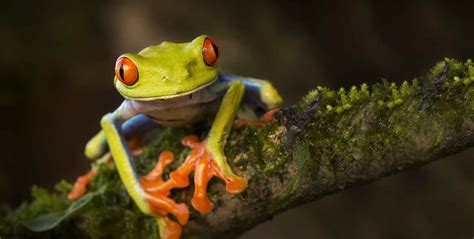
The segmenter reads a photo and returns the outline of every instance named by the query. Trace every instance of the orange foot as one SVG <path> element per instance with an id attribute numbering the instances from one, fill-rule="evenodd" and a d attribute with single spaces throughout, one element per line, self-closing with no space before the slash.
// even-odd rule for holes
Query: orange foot
<path id="1" fill-rule="evenodd" d="M 166 181 L 162 180 L 163 171 L 174 159 L 173 153 L 169 151 L 165 151 L 160 154 L 158 162 L 152 171 L 147 175 L 141 178 L 141 184 L 147 194 L 150 206 L 154 212 L 164 217 L 167 222 L 165 231 L 168 231 L 176 236 L 176 230 L 182 230 L 177 224 L 167 218 L 168 213 L 172 214 L 177 218 L 181 225 L 185 225 L 189 217 L 189 211 L 186 205 L 182 204 L 176 204 L 173 200 L 169 198 L 170 191 L 175 188 L 183 188 L 189 186 L 189 174 L 194 170 L 194 175 L 195 191 L 191 202 L 193 207 L 202 214 L 209 213 L 213 207 L 212 203 L 207 196 L 207 187 L 208 183 L 213 176 L 217 176 L 226 182 L 226 189 L 229 193 L 236 194 L 242 192 L 247 186 L 247 180 L 233 175 L 228 175 L 218 168 L 210 153 L 206 150 L 205 141 L 199 141 L 197 136 L 191 135 L 183 138 L 182 144 L 191 148 L 191 152 L 187 157 L 184 163 L 175 170 L 170 173 L 170 178 Z"/>
<path id="2" fill-rule="evenodd" d="M 213 206 L 207 196 L 207 185 L 211 178 L 215 176 L 226 182 L 226 191 L 232 194 L 237 194 L 243 191 L 247 186 L 247 180 L 243 178 L 227 174 L 218 167 L 216 162 L 206 148 L 205 141 L 199 141 L 197 136 L 193 135 L 183 137 L 182 144 L 193 149 L 183 165 L 176 171 L 179 172 L 184 172 L 183 176 L 187 177 L 194 167 L 194 177 L 195 191 L 191 203 L 196 210 L 204 214 L 208 213 L 212 210 Z M 178 171 L 183 167 L 184 170 Z M 172 172 L 171 177 L 174 176 Z"/>
<path id="3" fill-rule="evenodd" d="M 258 120 L 238 119 L 234 121 L 234 125 L 233 123 L 234 128 L 238 129 L 245 125 L 254 126 L 262 126 L 266 124 L 273 119 L 274 114 L 278 112 L 280 110 L 278 107 L 267 112 Z"/>
<path id="4" fill-rule="evenodd" d="M 165 181 L 161 178 L 165 169 L 174 159 L 173 153 L 169 151 L 165 151 L 160 154 L 158 162 L 152 170 L 145 176 L 141 177 L 141 184 L 147 196 L 147 200 L 152 210 L 156 213 L 164 217 L 171 213 L 177 218 L 181 225 L 185 225 L 187 223 L 189 216 L 189 208 L 184 204 L 178 204 L 173 200 L 168 197 L 172 188 L 179 188 L 187 186 L 186 182 L 179 182 L 170 178 L 169 180 Z"/>
<path id="5" fill-rule="evenodd" d="M 226 175 L 223 171 L 219 169 L 211 156 L 205 147 L 204 142 L 200 142 L 195 135 L 183 137 L 182 144 L 193 149 L 184 162 L 179 168 L 170 173 L 170 179 L 164 181 L 161 177 L 165 168 L 174 160 L 174 156 L 172 152 L 168 151 L 161 153 L 159 160 L 154 169 L 147 175 L 141 178 L 141 184 L 150 197 L 149 202 L 158 214 L 165 215 L 169 212 L 175 215 L 183 226 L 186 220 L 179 220 L 179 218 L 174 212 L 182 210 L 176 210 L 176 204 L 172 200 L 168 198 L 170 191 L 175 188 L 183 188 L 189 186 L 189 174 L 195 170 L 194 177 L 195 189 L 192 201 L 193 208 L 202 213 L 209 213 L 212 209 L 212 204 L 206 194 L 208 181 L 215 175 L 226 182 L 226 189 L 229 193 L 236 194 L 241 192 L 246 188 L 247 184 L 246 180 L 238 177 Z"/>

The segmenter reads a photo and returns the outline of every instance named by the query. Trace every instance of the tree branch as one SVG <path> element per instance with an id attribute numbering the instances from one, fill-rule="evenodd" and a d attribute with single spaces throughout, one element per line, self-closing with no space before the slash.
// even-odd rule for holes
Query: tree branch
<path id="1" fill-rule="evenodd" d="M 213 213 L 207 216 L 193 218 L 186 230 L 187 235 L 200 235 L 205 234 L 219 237 L 228 236 L 230 231 L 237 234 L 248 229 L 280 212 L 357 184 L 364 184 L 411 167 L 416 167 L 461 151 L 474 145 L 474 91 L 472 84 L 474 77 L 474 66 L 469 62 L 464 64 L 451 60 L 445 60 L 437 65 L 426 77 L 409 85 L 406 81 L 399 87 L 385 81 L 371 87 L 370 92 L 363 85 L 361 89 L 350 88 L 349 92 L 342 90 L 335 92 L 320 87 L 308 95 L 298 106 L 284 109 L 273 124 L 261 129 L 236 132 L 232 134 L 227 150 L 229 158 L 240 171 L 236 172 L 249 178 L 249 187 L 244 195 L 231 198 L 221 191 L 217 192 L 219 205 Z"/>
<path id="2" fill-rule="evenodd" d="M 234 196 L 227 194 L 224 185 L 217 180 L 212 182 L 209 188 L 209 195 L 214 204 L 214 212 L 204 216 L 192 211 L 189 223 L 184 227 L 183 238 L 233 237 L 285 210 L 314 200 L 357 184 L 364 184 L 405 169 L 419 166 L 474 146 L 474 65 L 470 61 L 463 63 L 447 59 L 433 68 L 424 78 L 397 86 L 386 81 L 369 87 L 365 84 L 358 88 L 335 91 L 320 87 L 308 94 L 298 105 L 281 110 L 270 124 L 259 129 L 246 127 L 232 132 L 225 149 L 229 161 L 236 174 L 249 178 L 249 187 L 244 193 Z M 165 149 L 172 149 L 182 160 L 188 150 L 176 143 L 181 136 L 194 131 L 190 129 L 169 129 L 154 135 L 154 141 L 137 160 L 142 173 L 147 172 L 154 163 L 158 152 Z M 88 231 L 101 230 L 99 226 L 106 216 L 93 214 L 86 208 L 79 219 L 81 227 L 86 227 Z M 121 186 L 113 189 L 108 188 L 102 197 L 93 204 L 94 210 L 106 210 L 104 203 L 98 202 L 116 197 L 120 202 L 128 197 Z M 134 205 L 128 201 L 114 204 L 120 212 L 115 215 L 124 215 L 125 211 L 132 213 L 142 220 L 150 220 L 138 213 Z M 120 183 L 114 171 L 104 168 L 103 171 L 111 171 L 93 182 L 92 191 L 111 181 Z M 189 202 L 192 195 L 192 188 L 175 192 L 174 198 L 180 202 Z M 133 220 L 122 216 L 118 220 Z"/>

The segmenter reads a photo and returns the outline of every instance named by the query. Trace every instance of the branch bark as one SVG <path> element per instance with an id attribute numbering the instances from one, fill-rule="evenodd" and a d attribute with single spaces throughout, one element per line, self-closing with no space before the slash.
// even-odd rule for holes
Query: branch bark
<path id="1" fill-rule="evenodd" d="M 208 193 L 214 204 L 213 212 L 203 216 L 191 209 L 190 221 L 184 228 L 182 238 L 232 238 L 279 213 L 286 210 L 358 184 L 364 184 L 409 168 L 417 167 L 474 146 L 474 64 L 470 61 L 463 63 L 454 60 L 446 59 L 434 67 L 426 76 L 410 83 L 405 82 L 399 86 L 386 81 L 369 87 L 363 83 L 362 87 L 336 91 L 320 87 L 311 92 L 297 105 L 282 109 L 271 123 L 261 128 L 245 127 L 231 132 L 225 149 L 229 162 L 236 173 L 249 179 L 249 186 L 243 193 L 233 196 L 225 192 L 225 186 L 215 179 L 209 184 Z M 60 228 L 70 236 L 73 231 L 96 238 L 137 237 L 157 238 L 157 231 L 153 219 L 140 213 L 127 194 L 115 170 L 109 165 L 102 165 L 99 169 L 99 175 L 92 181 L 87 202 L 75 207 L 75 213 L 64 217 L 73 223 L 58 222 L 59 227 L 52 230 L 48 236 L 61 235 Z M 153 167 L 158 153 L 164 150 L 171 150 L 179 157 L 170 170 L 181 162 L 189 151 L 178 143 L 185 134 L 200 132 L 203 136 L 206 130 L 186 129 L 166 129 L 154 134 L 151 142 L 136 159 L 139 171 L 143 175 Z M 66 198 L 70 185 L 60 184 L 59 188 L 63 195 L 46 197 L 44 192 L 34 192 L 35 200 L 28 206 L 23 206 L 9 218 L 13 221 L 27 220 L 41 213 L 54 212 L 70 205 Z M 178 202 L 190 202 L 193 187 L 173 192 L 173 198 Z M 6 235 L 17 233 L 12 229 L 5 229 Z M 0 230 L 8 227 L 0 221 Z"/>
<path id="2" fill-rule="evenodd" d="M 409 168 L 421 166 L 430 162 L 461 151 L 474 145 L 474 91 L 472 84 L 474 77 L 474 69 L 469 60 L 466 64 L 447 59 L 439 64 L 423 78 L 410 84 L 406 82 L 399 86 L 385 82 L 370 87 L 370 93 L 363 85 L 361 89 L 341 90 L 336 92 L 320 87 L 311 93 L 297 106 L 283 109 L 272 124 L 260 129 L 248 129 L 233 132 L 226 149 L 228 158 L 239 175 L 245 175 L 249 179 L 249 187 L 244 194 L 232 198 L 219 185 L 210 190 L 215 196 L 216 208 L 210 215 L 193 217 L 185 229 L 185 237 L 213 237 L 217 238 L 235 236 L 283 211 L 345 189 L 356 184 L 364 184 Z"/>

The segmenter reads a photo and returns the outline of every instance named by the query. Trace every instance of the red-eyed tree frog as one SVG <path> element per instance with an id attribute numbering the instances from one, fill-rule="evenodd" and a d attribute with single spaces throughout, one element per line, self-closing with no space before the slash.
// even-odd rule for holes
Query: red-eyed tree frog
<path id="1" fill-rule="evenodd" d="M 86 156 L 91 159 L 98 159 L 109 151 L 122 181 L 128 193 L 140 210 L 144 213 L 155 217 L 160 230 L 160 236 L 165 239 L 180 238 L 181 226 L 187 223 L 189 216 L 189 210 L 186 204 L 176 202 L 169 197 L 170 190 L 189 186 L 189 174 L 194 171 L 195 192 L 191 204 L 200 213 L 209 213 L 212 209 L 212 204 L 206 194 L 207 183 L 214 176 L 221 178 L 226 184 L 226 191 L 235 194 L 242 192 L 247 186 L 247 180 L 234 174 L 227 162 L 223 151 L 228 135 L 241 104 L 259 114 L 267 111 L 260 120 L 237 120 L 234 125 L 239 126 L 247 124 L 260 126 L 269 121 L 282 101 L 281 97 L 268 81 L 219 73 L 216 64 L 221 52 L 218 44 L 210 37 L 202 35 L 187 43 L 164 42 L 159 45 L 147 47 L 137 54 L 128 53 L 120 56 L 116 62 L 114 84 L 119 93 L 125 98 L 123 102 L 114 112 L 106 114 L 101 121 L 102 130 L 87 143 L 85 151 Z M 162 152 L 154 169 L 147 176 L 139 177 L 136 172 L 131 151 L 126 142 L 155 127 L 177 127 L 190 125 L 207 118 L 214 117 L 211 128 L 206 138 L 201 141 L 195 136 L 187 136 L 181 141 L 185 145 L 193 149 L 184 163 L 171 173 L 166 181 L 162 179 L 163 170 L 174 158 L 173 153 L 169 151 Z M 75 200 L 83 194 L 88 182 L 97 172 L 93 170 L 87 174 L 78 178 L 69 196 L 69 200 Z M 175 216 L 179 224 L 168 218 L 169 213 Z"/>

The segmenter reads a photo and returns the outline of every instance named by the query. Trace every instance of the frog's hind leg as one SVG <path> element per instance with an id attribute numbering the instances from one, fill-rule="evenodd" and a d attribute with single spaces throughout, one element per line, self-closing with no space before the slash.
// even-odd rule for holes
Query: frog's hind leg
<path id="1" fill-rule="evenodd" d="M 260 127 L 266 124 L 273 119 L 273 117 L 279 110 L 280 109 L 276 108 L 269 111 L 265 112 L 261 118 L 257 120 L 243 119 L 239 119 L 235 120 L 233 126 L 235 127 L 234 128 L 238 129 L 245 125 L 254 126 Z"/>
<path id="2" fill-rule="evenodd" d="M 252 78 L 240 77 L 226 76 L 222 76 L 224 81 L 233 81 L 238 80 L 242 81 L 245 86 L 245 94 L 243 95 L 242 104 L 244 109 L 250 109 L 254 112 L 262 118 L 255 120 L 254 116 L 250 117 L 246 116 L 238 115 L 241 119 L 237 119 L 234 123 L 234 128 L 239 128 L 245 125 L 256 126 L 262 126 L 269 122 L 273 117 L 276 112 L 278 112 L 278 107 L 282 104 L 282 99 L 277 91 L 270 82 L 263 80 Z M 248 118 L 254 118 L 252 119 L 246 119 Z"/>
<path id="3" fill-rule="evenodd" d="M 245 92 L 242 100 L 242 104 L 251 108 L 258 111 L 263 110 L 264 112 L 279 107 L 282 103 L 282 99 L 278 92 L 272 84 L 268 81 L 254 78 L 237 76 L 227 75 L 223 74 L 219 76 L 221 81 L 230 83 L 234 81 L 240 81 L 244 84 L 245 88 Z"/>

